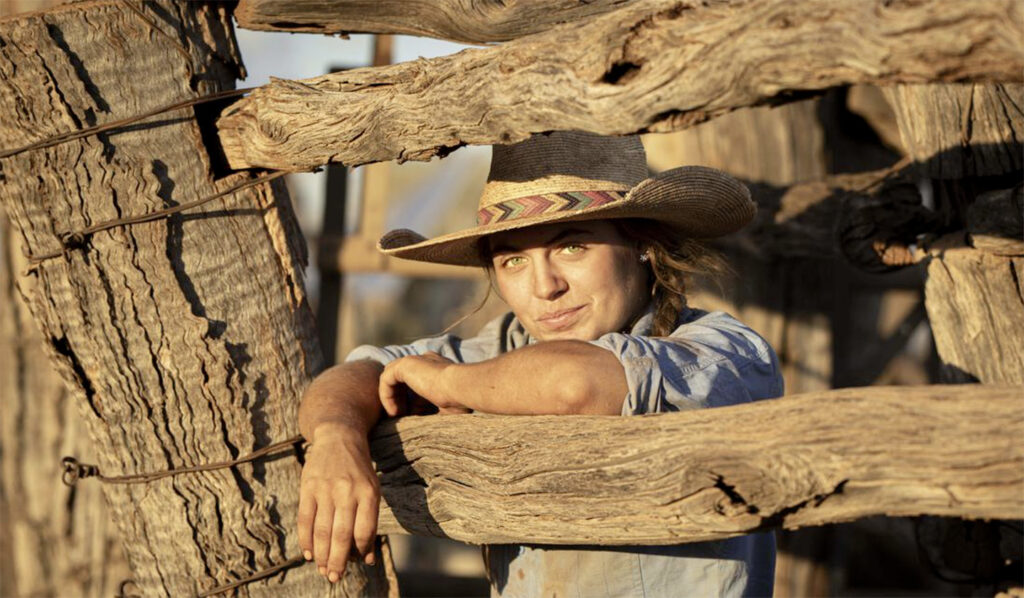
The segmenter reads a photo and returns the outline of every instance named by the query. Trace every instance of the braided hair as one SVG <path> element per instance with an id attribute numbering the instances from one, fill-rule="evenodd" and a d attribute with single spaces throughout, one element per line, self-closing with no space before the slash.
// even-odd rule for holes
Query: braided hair
<path id="1" fill-rule="evenodd" d="M 654 304 L 654 317 L 651 336 L 667 336 L 675 329 L 678 316 L 687 305 L 686 293 L 687 285 L 695 274 L 719 274 L 728 271 L 728 267 L 720 256 L 696 240 L 682 237 L 670 227 L 657 221 L 642 219 L 617 219 L 611 221 L 622 235 L 647 257 L 646 264 L 648 268 Z"/>

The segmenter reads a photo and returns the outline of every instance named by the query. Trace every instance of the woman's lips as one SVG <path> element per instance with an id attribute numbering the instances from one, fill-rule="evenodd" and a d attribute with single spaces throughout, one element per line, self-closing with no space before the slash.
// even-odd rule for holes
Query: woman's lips
<path id="1" fill-rule="evenodd" d="M 581 305 L 576 307 L 555 312 L 551 312 L 542 316 L 537 320 L 540 325 L 549 330 L 555 331 L 565 329 L 576 323 L 585 305 Z"/>

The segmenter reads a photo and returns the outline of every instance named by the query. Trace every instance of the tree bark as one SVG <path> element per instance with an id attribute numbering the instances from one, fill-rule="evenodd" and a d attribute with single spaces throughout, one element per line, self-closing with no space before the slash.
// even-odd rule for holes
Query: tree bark
<path id="1" fill-rule="evenodd" d="M 117 532 L 98 486 L 72 489 L 59 483 L 61 456 L 77 453 L 88 459 L 96 458 L 92 442 L 78 416 L 74 401 L 43 350 L 43 341 L 17 289 L 16 279 L 26 264 L 0 208 L 0 406 L 0 519 L 4 528 L 0 536 L 0 596 L 27 596 L 52 597 L 69 595 L 99 598 L 116 594 L 121 581 L 131 577 Z M 0 5 L 0 18 L 22 11 L 42 9 L 60 2 L 34 1 L 28 5 L 12 0 Z"/>
<path id="2" fill-rule="evenodd" d="M 951 380 L 974 380 L 986 383 L 1024 384 L 1024 254 L 1012 257 L 991 254 L 985 251 L 962 245 L 946 249 L 938 249 L 928 268 L 928 277 L 925 288 L 927 309 L 939 355 Z"/>
<path id="3" fill-rule="evenodd" d="M 918 164 L 921 177 L 933 188 L 935 209 L 948 230 L 956 231 L 942 244 L 933 249 L 926 288 L 926 303 L 939 355 L 951 379 L 1024 384 L 1024 298 L 1020 278 L 1024 250 L 1019 185 L 1024 162 L 1024 85 L 922 85 L 897 87 L 885 92 L 895 110 L 903 143 Z M 1008 189 L 980 198 L 980 194 L 994 187 L 1014 186 L 1017 190 Z"/>
<path id="4" fill-rule="evenodd" d="M 400 0 L 241 0 L 234 12 L 239 26 L 247 29 L 332 34 L 363 33 L 416 35 L 469 43 L 501 42 L 540 32 L 559 24 L 580 20 L 618 8 L 635 0 L 528 0 L 509 3 L 495 0 L 430 0 L 423 2 L 408 2 Z"/>
<path id="5" fill-rule="evenodd" d="M 692 10 L 671 0 L 644 0 L 580 24 L 569 24 L 494 48 L 467 50 L 451 56 L 376 68 L 352 70 L 303 81 L 275 81 L 234 104 L 217 123 L 230 166 L 307 169 L 333 162 L 353 165 L 386 160 L 426 160 L 449 153 L 461 145 L 517 142 L 536 132 L 573 129 L 611 135 L 679 130 L 743 106 L 784 102 L 837 85 L 852 83 L 892 84 L 909 81 L 1021 81 L 1024 70 L 1024 19 L 1019 4 L 1010 0 L 898 3 L 856 0 L 758 0 Z"/>
<path id="6" fill-rule="evenodd" d="M 470 543 L 532 542 L 546 544 L 668 544 L 719 539 L 775 527 L 791 528 L 839 522 L 880 514 L 899 516 L 930 514 L 976 518 L 1021 517 L 1024 513 L 1024 415 L 1021 387 L 965 386 L 876 387 L 809 393 L 747 405 L 632 418 L 581 416 L 506 417 L 481 415 L 409 417 L 387 421 L 376 429 L 372 446 L 382 477 L 382 492 L 387 503 L 380 518 L 383 531 L 447 536 Z"/>
<path id="7" fill-rule="evenodd" d="M 192 201 L 254 179 L 251 172 L 220 176 L 203 137 L 211 116 L 208 107 L 179 110 L 140 124 L 3 159 L 0 197 L 25 252 L 37 257 L 69 243 L 62 256 L 37 263 L 19 283 L 52 359 L 66 382 L 95 443 L 104 475 L 148 473 L 230 459 L 295 435 L 297 398 L 322 363 L 303 286 L 304 252 L 284 186 L 264 183 L 232 194 L 216 203 L 152 222 L 120 226 L 77 238 L 67 232 Z M 79 3 L 0 22 L 0 138 L 15 148 L 60 133 L 137 114 L 167 103 L 229 88 L 241 70 L 226 5 L 147 1 L 143 18 L 127 3 L 108 0 Z M 227 469 L 175 476 L 141 484 L 103 486 L 106 499 L 118 524 L 137 587 L 146 595 L 191 596 L 283 562 L 299 554 L 294 532 L 300 464 L 288 454 Z M 252 596 L 386 594 L 383 567 L 351 566 L 343 583 L 330 588 L 307 566 L 240 587 L 239 594 Z"/>
<path id="8" fill-rule="evenodd" d="M 1021 171 L 1024 160 L 1024 85 L 964 85 L 904 85 L 885 89 L 885 94 L 896 113 L 901 139 L 910 156 L 921 166 L 923 175 L 931 178 L 960 180 L 975 177 L 997 176 Z"/>
<path id="9" fill-rule="evenodd" d="M 929 189 L 930 202 L 948 234 L 932 249 L 925 289 L 925 304 L 942 367 L 941 377 L 948 382 L 979 381 L 1024 384 L 1024 294 L 1019 275 L 1024 263 L 1024 231 L 1021 227 L 1019 192 L 1024 159 L 1024 85 L 914 85 L 885 90 L 894 109 L 904 147 L 916 161 L 923 186 Z M 937 539 L 937 562 L 958 574 L 997 580 L 1011 571 L 1013 561 L 1019 572 L 1020 553 L 1002 551 L 1000 538 L 1019 544 L 1019 538 L 1002 523 L 980 524 L 924 519 L 920 525 L 926 535 Z M 985 193 L 997 189 L 996 197 Z"/>
<path id="10" fill-rule="evenodd" d="M 4 530 L 0 537 L 0 596 L 59 596 L 108 597 L 116 593 L 120 582 L 131 575 L 99 487 L 69 488 L 60 483 L 60 459 L 67 454 L 79 454 L 91 460 L 96 456 L 73 400 L 43 350 L 43 340 L 17 290 L 15 279 L 25 264 L 11 236 L 5 219 L 0 213 L 0 406 L 0 518 Z"/>

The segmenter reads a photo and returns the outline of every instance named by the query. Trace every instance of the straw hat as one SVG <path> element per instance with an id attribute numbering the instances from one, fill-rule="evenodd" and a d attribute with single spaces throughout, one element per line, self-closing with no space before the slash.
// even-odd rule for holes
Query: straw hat
<path id="1" fill-rule="evenodd" d="M 408 229 L 393 230 L 381 237 L 377 247 L 387 255 L 420 261 L 469 266 L 483 266 L 478 248 L 481 239 L 497 232 L 556 222 L 618 218 L 645 218 L 663 222 L 677 229 L 680 235 L 693 238 L 717 237 L 739 230 L 753 218 L 756 208 L 745 185 L 723 172 L 708 167 L 690 166 L 672 169 L 648 178 L 645 152 L 638 137 L 607 137 L 581 132 L 556 132 L 536 135 L 515 145 L 494 145 L 489 176 L 479 204 L 476 227 L 428 239 Z"/>

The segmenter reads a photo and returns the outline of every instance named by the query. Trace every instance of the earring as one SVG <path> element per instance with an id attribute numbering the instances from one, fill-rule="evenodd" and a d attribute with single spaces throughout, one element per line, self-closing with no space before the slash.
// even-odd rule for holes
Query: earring
<path id="1" fill-rule="evenodd" d="M 649 255 L 645 252 L 646 253 L 642 253 L 638 260 L 642 263 L 647 263 L 649 260 Z"/>

